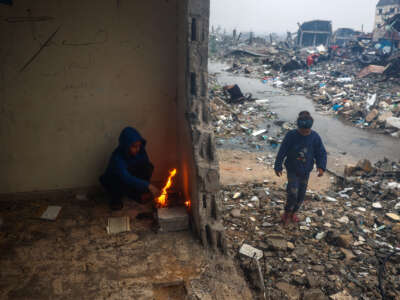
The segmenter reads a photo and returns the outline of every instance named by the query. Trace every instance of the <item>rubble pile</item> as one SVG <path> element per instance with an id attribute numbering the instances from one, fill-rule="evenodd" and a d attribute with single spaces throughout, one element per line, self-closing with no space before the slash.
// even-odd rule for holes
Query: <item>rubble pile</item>
<path id="1" fill-rule="evenodd" d="M 336 114 L 353 123 L 356 127 L 379 129 L 384 133 L 391 134 L 396 137 L 400 137 L 399 133 L 400 125 L 396 122 L 400 120 L 400 84 L 396 79 L 383 80 L 380 74 L 373 77 L 357 78 L 358 68 L 351 64 L 344 64 L 336 62 L 326 62 L 320 64 L 311 71 L 303 70 L 299 70 L 279 76 L 275 78 L 273 84 L 277 86 L 281 87 L 294 94 L 301 93 L 314 100 L 318 105 L 319 110 Z"/>
<path id="2" fill-rule="evenodd" d="M 260 48 L 256 48 L 258 56 L 250 55 L 249 54 L 254 52 L 245 51 L 247 52 L 241 52 L 233 51 L 229 52 L 222 57 L 223 61 L 233 66 L 226 71 L 236 74 L 245 74 L 251 77 L 260 78 L 260 77 L 270 78 L 277 75 L 281 72 L 286 72 L 304 68 L 306 67 L 305 61 L 307 56 L 306 52 L 298 52 L 281 44 L 272 46 Z"/>
<path id="3" fill-rule="evenodd" d="M 286 197 L 285 190 L 269 182 L 224 187 L 224 201 L 223 217 L 230 255 L 237 256 L 251 284 L 255 287 L 263 290 L 253 259 L 237 253 L 243 245 L 248 245 L 262 251 L 262 257 L 259 261 L 267 299 L 301 299 L 328 299 L 329 295 L 333 299 L 382 299 L 383 294 L 389 299 L 398 299 L 400 295 L 400 185 L 398 177 L 389 177 L 376 184 L 376 178 L 389 175 L 387 172 L 397 172 L 399 165 L 386 161 L 381 161 L 373 168 L 367 160 L 355 166 L 351 177 L 347 177 L 345 190 L 339 185 L 333 190 L 324 195 L 308 190 L 306 200 L 300 213 L 300 223 L 284 227 L 279 223 Z M 392 171 L 387 171 L 378 167 L 391 165 Z M 346 294 L 350 298 L 339 298 Z"/>
<path id="4" fill-rule="evenodd" d="M 218 85 L 214 77 L 210 74 L 209 79 L 209 106 L 215 135 L 217 139 L 217 143 L 220 147 L 229 139 L 234 141 L 238 144 L 242 144 L 246 149 L 250 148 L 255 150 L 274 149 L 278 147 L 287 131 L 296 128 L 295 124 L 281 121 L 275 112 L 269 109 L 269 99 L 249 100 L 246 98 L 239 102 L 235 103 L 229 103 L 231 95 L 226 92 L 226 87 L 222 87 Z"/>
<path id="5" fill-rule="evenodd" d="M 371 128 L 380 132 L 400 137 L 400 83 L 398 79 L 400 72 L 400 59 L 398 54 L 393 55 L 394 58 L 383 60 L 388 62 L 388 66 L 368 65 L 368 61 L 382 63 L 383 57 L 371 53 L 369 48 L 364 49 L 365 55 L 353 50 L 354 46 L 346 48 L 341 48 L 334 51 L 323 46 L 299 49 L 285 47 L 281 44 L 255 49 L 257 56 L 251 51 L 229 51 L 219 59 L 232 66 L 227 71 L 233 73 L 261 79 L 263 82 L 285 90 L 292 94 L 302 94 L 314 100 L 318 106 L 319 110 L 336 114 L 360 128 Z"/>

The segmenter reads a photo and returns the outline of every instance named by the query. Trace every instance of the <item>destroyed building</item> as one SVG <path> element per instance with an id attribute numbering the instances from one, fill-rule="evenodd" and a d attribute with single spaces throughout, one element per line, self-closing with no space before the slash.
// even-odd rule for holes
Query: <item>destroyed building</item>
<path id="1" fill-rule="evenodd" d="M 400 13 L 400 1 L 398 0 L 379 0 L 376 7 L 375 20 L 375 29 L 378 29 L 384 26 L 385 22 L 396 14 Z"/>
<path id="2" fill-rule="evenodd" d="M 350 28 L 338 28 L 334 33 L 332 37 L 332 41 L 331 43 L 335 45 L 344 47 L 345 46 L 351 41 L 357 41 L 357 36 L 361 33 Z"/>
<path id="3" fill-rule="evenodd" d="M 376 42 L 381 44 L 381 47 L 390 47 L 391 51 L 394 48 L 399 48 L 400 40 L 400 14 L 396 14 L 389 18 L 385 19 L 383 26 L 375 29 L 373 33 L 373 40 Z"/>
<path id="4" fill-rule="evenodd" d="M 300 25 L 299 26 L 297 42 L 300 47 L 306 47 L 322 45 L 328 46 L 332 35 L 332 25 L 331 21 L 317 20 L 306 22 Z"/>

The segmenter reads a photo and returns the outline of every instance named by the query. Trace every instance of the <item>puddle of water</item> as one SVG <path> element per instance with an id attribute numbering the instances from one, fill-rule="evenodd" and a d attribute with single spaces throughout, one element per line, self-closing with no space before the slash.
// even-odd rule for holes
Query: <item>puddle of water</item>
<path id="1" fill-rule="evenodd" d="M 221 85 L 238 84 L 243 93 L 252 93 L 254 97 L 261 99 L 269 98 L 270 102 L 269 108 L 278 114 L 279 118 L 284 121 L 294 122 L 299 112 L 303 110 L 308 110 L 314 117 L 314 124 L 313 129 L 320 134 L 330 155 L 329 168 L 342 170 L 343 164 L 351 162 L 351 164 L 361 159 L 366 158 L 374 162 L 385 157 L 397 161 L 400 159 L 400 140 L 392 137 L 353 127 L 344 123 L 331 115 L 324 115 L 316 112 L 312 101 L 304 96 L 290 95 L 292 96 L 285 95 L 285 92 L 263 83 L 258 79 L 235 75 L 220 70 L 228 68 L 226 64 L 209 62 L 209 73 L 220 72 L 217 76 L 217 80 Z M 339 159 L 342 163 L 338 166 L 336 160 Z M 340 153 L 347 153 L 345 156 Z"/>

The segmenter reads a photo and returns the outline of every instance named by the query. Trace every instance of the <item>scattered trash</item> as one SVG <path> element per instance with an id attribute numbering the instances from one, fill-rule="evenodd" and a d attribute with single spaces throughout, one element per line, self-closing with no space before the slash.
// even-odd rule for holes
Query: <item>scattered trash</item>
<path id="1" fill-rule="evenodd" d="M 40 218 L 45 220 L 49 220 L 54 221 L 58 217 L 60 210 L 61 212 L 62 207 L 60 206 L 48 206 L 41 216 Z"/>
<path id="2" fill-rule="evenodd" d="M 319 232 L 321 233 L 316 233 L 318 234 L 314 237 L 318 240 L 321 240 L 325 238 L 326 234 L 325 232 Z"/>
<path id="3" fill-rule="evenodd" d="M 328 196 L 326 196 L 325 199 L 326 201 L 331 202 L 337 202 L 338 200 L 332 197 Z"/>
<path id="4" fill-rule="evenodd" d="M 260 129 L 262 130 L 258 130 L 252 133 L 252 136 L 259 136 L 259 135 L 264 133 L 268 131 L 265 129 Z"/>
<path id="5" fill-rule="evenodd" d="M 130 218 L 127 216 L 123 216 L 125 217 L 109 217 L 108 220 L 108 224 L 106 228 L 108 234 L 116 234 L 118 233 L 130 231 Z"/>
<path id="6" fill-rule="evenodd" d="M 241 195 L 241 193 L 240 192 L 236 192 L 233 196 L 233 199 L 238 199 Z"/>

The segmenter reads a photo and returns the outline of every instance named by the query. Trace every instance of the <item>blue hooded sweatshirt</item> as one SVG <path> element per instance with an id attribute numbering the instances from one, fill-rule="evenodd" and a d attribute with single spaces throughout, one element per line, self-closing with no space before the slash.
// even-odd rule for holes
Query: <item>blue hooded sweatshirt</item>
<path id="1" fill-rule="evenodd" d="M 119 145 L 113 152 L 106 171 L 100 180 L 105 185 L 113 185 L 117 179 L 124 184 L 129 186 L 140 192 L 146 192 L 150 183 L 146 181 L 131 175 L 128 169 L 135 169 L 135 166 L 139 168 L 144 165 L 150 163 L 148 156 L 145 149 L 146 144 L 146 140 L 142 138 L 138 131 L 131 127 L 126 127 L 121 133 L 119 139 Z M 130 146 L 137 141 L 141 141 L 142 143 L 140 150 L 137 155 L 134 156 L 130 155 L 129 150 Z"/>
<path id="2" fill-rule="evenodd" d="M 275 163 L 274 169 L 277 171 L 282 171 L 282 164 L 284 159 L 286 158 L 285 162 L 285 166 L 288 172 L 296 173 L 297 176 L 302 177 L 308 177 L 316 162 L 317 167 L 325 171 L 327 163 L 327 153 L 320 137 L 315 131 L 311 131 L 311 135 L 305 136 L 301 135 L 296 128 L 295 130 L 288 131 L 280 147 Z"/>

